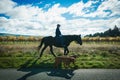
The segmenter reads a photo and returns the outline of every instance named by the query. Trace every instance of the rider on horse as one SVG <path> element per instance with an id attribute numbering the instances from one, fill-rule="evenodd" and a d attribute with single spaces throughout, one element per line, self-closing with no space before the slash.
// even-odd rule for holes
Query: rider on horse
<path id="1" fill-rule="evenodd" d="M 58 24 L 57 23 L 56 33 L 55 31 L 56 35 L 57 36 L 55 36 L 57 44 L 62 44 L 60 45 L 64 46 L 62 35 L 60 31 L 60 26 L 62 25 Z"/>
<path id="2" fill-rule="evenodd" d="M 61 35 L 60 28 L 60 24 L 57 24 L 56 33 L 56 37 L 60 37 Z"/>

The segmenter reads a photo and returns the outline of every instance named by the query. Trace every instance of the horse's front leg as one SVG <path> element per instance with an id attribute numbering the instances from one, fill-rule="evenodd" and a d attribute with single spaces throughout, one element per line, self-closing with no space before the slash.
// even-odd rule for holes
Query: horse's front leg
<path id="1" fill-rule="evenodd" d="M 69 51 L 67 47 L 64 47 L 64 55 L 68 55 Z"/>
<path id="2" fill-rule="evenodd" d="M 64 48 L 64 55 L 66 55 L 66 48 Z"/>
<path id="3" fill-rule="evenodd" d="M 54 57 L 56 57 L 56 56 L 53 51 L 53 47 L 51 46 L 50 45 L 50 50 Z"/>
<path id="4" fill-rule="evenodd" d="M 67 52 L 66 55 L 68 55 L 69 51 L 69 50 L 70 49 L 66 48 Z"/>

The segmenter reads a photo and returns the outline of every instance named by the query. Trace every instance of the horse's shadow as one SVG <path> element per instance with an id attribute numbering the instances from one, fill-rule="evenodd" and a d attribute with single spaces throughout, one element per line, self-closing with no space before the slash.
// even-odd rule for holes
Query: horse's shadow
<path id="1" fill-rule="evenodd" d="M 67 69 L 69 70 L 65 69 L 54 69 L 49 72 L 47 72 L 47 75 L 50 76 L 62 77 L 67 79 L 71 79 L 74 74 L 73 71 L 75 70 L 71 70 Z"/>
<path id="2" fill-rule="evenodd" d="M 35 65 L 35 63 L 39 60 L 37 59 L 33 60 L 29 60 L 22 65 L 21 64 L 21 68 L 18 69 L 18 71 L 27 72 L 28 72 L 28 73 L 16 80 L 25 80 L 31 76 L 38 74 L 43 72 L 47 74 L 46 75 L 49 77 L 50 76 L 54 76 L 68 79 L 71 79 L 74 74 L 73 71 L 75 70 L 65 69 L 60 69 L 48 68 L 44 68 L 38 67 L 40 68 L 36 67 L 38 68 L 30 68 L 26 67 L 32 62 L 32 65 L 30 66 Z M 48 65 L 50 64 L 45 64 Z M 43 65 L 44 65 L 44 64 L 43 63 Z"/>

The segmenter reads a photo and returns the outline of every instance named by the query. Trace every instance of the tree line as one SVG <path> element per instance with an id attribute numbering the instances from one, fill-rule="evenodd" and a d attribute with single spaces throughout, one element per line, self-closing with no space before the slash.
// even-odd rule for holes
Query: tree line
<path id="1" fill-rule="evenodd" d="M 120 28 L 118 28 L 115 24 L 115 26 L 112 30 L 111 28 L 107 30 L 104 32 L 92 34 L 87 35 L 84 37 L 115 37 L 120 36 Z"/>

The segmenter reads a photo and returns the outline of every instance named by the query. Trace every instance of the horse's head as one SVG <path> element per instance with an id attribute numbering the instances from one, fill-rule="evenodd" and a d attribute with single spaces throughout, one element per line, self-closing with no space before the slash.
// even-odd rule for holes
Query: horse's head
<path id="1" fill-rule="evenodd" d="M 77 35 L 75 39 L 75 40 L 78 44 L 82 45 L 82 42 L 81 35 Z"/>

